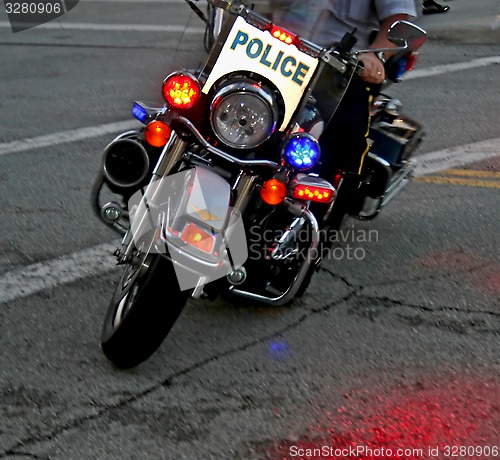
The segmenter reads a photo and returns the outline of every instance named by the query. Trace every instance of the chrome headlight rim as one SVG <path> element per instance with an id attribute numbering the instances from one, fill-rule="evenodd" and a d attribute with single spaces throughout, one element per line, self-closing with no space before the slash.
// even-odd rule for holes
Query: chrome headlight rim
<path id="1" fill-rule="evenodd" d="M 233 148 L 241 150 L 245 150 L 257 148 L 267 141 L 274 133 L 278 124 L 279 114 L 277 108 L 277 103 L 270 93 L 271 91 L 267 90 L 261 85 L 255 82 L 240 82 L 242 81 L 226 85 L 216 92 L 210 107 L 210 123 L 213 131 L 219 140 L 226 145 Z M 271 121 L 267 134 L 256 142 L 248 144 L 234 143 L 228 140 L 221 135 L 215 123 L 216 119 L 216 111 L 227 96 L 238 95 L 248 95 L 250 94 L 265 103 L 270 115 Z"/>

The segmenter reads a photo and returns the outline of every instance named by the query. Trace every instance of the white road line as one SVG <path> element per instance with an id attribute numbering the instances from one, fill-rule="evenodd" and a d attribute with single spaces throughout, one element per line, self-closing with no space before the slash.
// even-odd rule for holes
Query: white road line
<path id="1" fill-rule="evenodd" d="M 138 3 L 136 4 L 145 3 L 153 3 L 176 4 L 186 4 L 186 0 L 80 0 L 80 3 Z M 192 0 L 196 5 L 200 7 L 205 7 L 206 3 L 206 0 Z M 260 3 L 264 3 L 268 0 L 254 0 L 253 4 L 254 3 L 258 4 Z"/>
<path id="2" fill-rule="evenodd" d="M 114 257 L 110 255 L 116 246 L 112 242 L 96 246 L 51 260 L 34 264 L 15 271 L 8 272 L 0 276 L 0 304 L 25 297 L 75 281 L 92 276 L 102 275 L 116 268 Z M 420 176 L 493 157 L 500 156 L 500 138 L 488 140 L 430 153 L 418 157 L 420 166 L 416 169 L 416 175 Z"/>
<path id="3" fill-rule="evenodd" d="M 186 27 L 183 25 L 159 25 L 137 24 L 117 24 L 95 23 L 84 23 L 62 22 L 56 21 L 58 22 L 51 22 L 36 26 L 36 29 L 55 30 L 72 30 L 95 31 L 116 31 L 125 32 L 129 31 L 138 32 L 159 32 L 172 33 L 195 34 L 202 34 L 206 31 L 204 27 Z M 10 22 L 0 21 L 0 27 L 11 28 Z"/>
<path id="4" fill-rule="evenodd" d="M 103 135 L 133 128 L 138 126 L 136 121 L 123 121 L 119 122 L 54 133 L 42 136 L 4 143 L 0 143 L 0 156 L 12 153 L 16 153 L 44 147 L 83 140 Z M 494 57 L 482 58 L 461 63 L 432 67 L 418 71 L 413 71 L 415 76 L 409 77 L 405 79 L 420 78 L 467 69 L 498 63 L 500 63 L 500 56 L 492 56 Z"/>
<path id="5" fill-rule="evenodd" d="M 403 78 L 404 80 L 408 80 L 439 75 L 464 70 L 468 70 L 479 67 L 495 64 L 500 64 L 500 56 L 492 56 L 490 57 L 480 58 L 469 61 L 457 63 L 440 65 L 427 68 L 414 70 L 406 74 Z"/>
<path id="6" fill-rule="evenodd" d="M 468 164 L 494 157 L 500 156 L 500 137 L 487 140 L 433 152 L 417 156 L 418 164 L 414 174 L 417 176 L 422 176 L 428 174 L 462 165 Z"/>
<path id="7" fill-rule="evenodd" d="M 102 135 L 116 133 L 136 128 L 140 126 L 139 122 L 135 120 L 126 120 L 128 121 L 117 122 L 100 125 L 72 130 L 63 131 L 41 136 L 15 141 L 0 144 L 0 156 L 13 153 L 17 153 L 47 147 L 94 138 Z"/>
<path id="8" fill-rule="evenodd" d="M 111 254 L 117 246 L 111 243 L 106 243 L 67 255 L 60 258 L 30 265 L 18 270 L 5 273 L 0 279 L 0 303 L 8 302 L 75 281 L 87 277 L 100 275 L 111 271 L 117 264 Z"/>
<path id="9" fill-rule="evenodd" d="M 186 0 L 80 0 L 79 4 L 80 3 L 135 3 L 139 4 L 146 3 L 153 3 L 176 4 L 186 4 Z M 203 0 L 193 0 L 195 4 L 200 5 L 205 5 L 207 1 Z"/>

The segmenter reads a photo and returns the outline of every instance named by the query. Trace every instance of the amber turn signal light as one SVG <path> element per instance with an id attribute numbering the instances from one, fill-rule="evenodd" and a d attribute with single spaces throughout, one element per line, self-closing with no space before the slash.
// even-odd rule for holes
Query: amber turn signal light
<path id="1" fill-rule="evenodd" d="M 277 179 L 273 179 L 275 178 L 265 181 L 260 190 L 260 196 L 264 202 L 270 205 L 277 205 L 281 203 L 285 198 L 287 194 L 287 188 L 285 184 Z"/>
<path id="2" fill-rule="evenodd" d="M 153 121 L 147 125 L 145 131 L 144 135 L 146 140 L 148 144 L 154 147 L 161 147 L 165 146 L 169 139 L 171 134 L 171 129 L 166 123 L 159 121 Z"/>

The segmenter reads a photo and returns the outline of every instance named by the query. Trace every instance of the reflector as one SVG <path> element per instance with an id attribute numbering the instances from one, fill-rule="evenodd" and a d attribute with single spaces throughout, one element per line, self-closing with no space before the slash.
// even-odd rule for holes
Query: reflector
<path id="1" fill-rule="evenodd" d="M 180 236 L 182 240 L 191 245 L 207 253 L 211 253 L 213 249 L 214 245 L 215 237 L 204 230 L 200 228 L 195 224 L 191 222 L 186 225 Z"/>
<path id="2" fill-rule="evenodd" d="M 408 60 L 406 66 L 406 71 L 409 71 L 413 70 L 419 55 L 419 53 L 417 52 L 413 52 L 408 55 Z"/>

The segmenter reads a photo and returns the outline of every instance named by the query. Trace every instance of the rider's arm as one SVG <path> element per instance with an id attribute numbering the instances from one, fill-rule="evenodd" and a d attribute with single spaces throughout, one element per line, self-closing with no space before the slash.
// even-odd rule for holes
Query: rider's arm
<path id="1" fill-rule="evenodd" d="M 379 84 L 385 80 L 385 73 L 383 64 L 377 56 L 373 53 L 367 53 L 359 56 L 359 60 L 363 63 L 364 69 L 360 75 L 362 79 L 368 83 Z M 370 48 L 391 48 L 396 46 L 387 39 L 387 31 L 394 22 L 398 20 L 407 20 L 409 15 L 403 14 L 395 14 L 397 15 L 392 15 L 381 21 L 379 31 Z M 390 56 L 389 52 L 384 53 L 386 57 Z"/>

